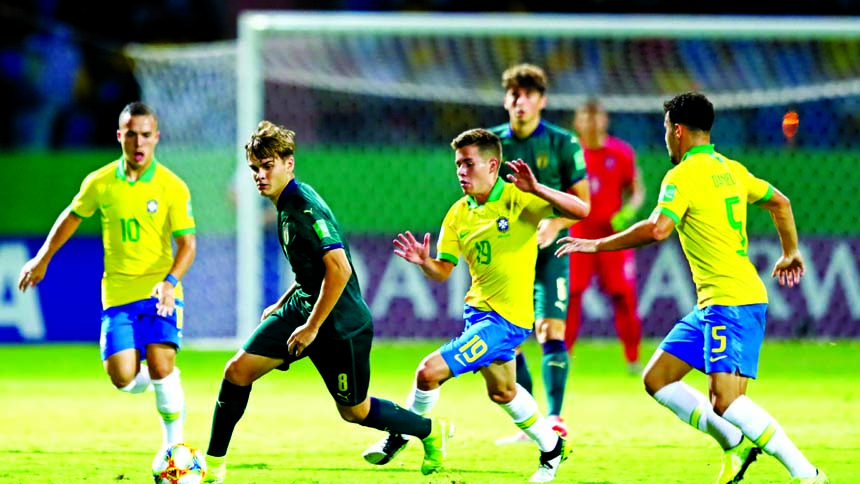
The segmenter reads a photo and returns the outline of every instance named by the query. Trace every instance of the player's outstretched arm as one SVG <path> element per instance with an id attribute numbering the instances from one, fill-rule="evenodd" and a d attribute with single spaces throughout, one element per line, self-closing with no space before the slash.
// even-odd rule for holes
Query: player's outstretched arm
<path id="1" fill-rule="evenodd" d="M 649 219 L 640 221 L 624 231 L 599 239 L 577 239 L 569 237 L 565 237 L 559 240 L 560 247 L 556 250 L 555 255 L 560 257 L 573 252 L 597 252 L 614 251 L 639 247 L 664 240 L 671 234 L 675 226 L 674 220 L 663 213 L 654 212 Z"/>
<path id="2" fill-rule="evenodd" d="M 758 205 L 769 211 L 779 236 L 783 253 L 776 263 L 772 272 L 772 277 L 777 278 L 780 284 L 792 287 L 800 282 L 800 278 L 805 272 L 805 267 L 799 248 L 797 231 L 790 200 L 784 194 L 774 187 L 772 195 L 769 200 Z"/>
<path id="3" fill-rule="evenodd" d="M 522 191 L 536 195 L 554 206 L 562 217 L 575 220 L 581 220 L 587 216 L 590 208 L 588 203 L 572 194 L 553 189 L 538 182 L 529 166 L 521 160 L 506 163 L 513 173 L 507 175 L 507 179 Z"/>
<path id="4" fill-rule="evenodd" d="M 544 249 L 553 243 L 556 239 L 559 231 L 567 229 L 581 220 L 561 217 L 553 217 L 542 220 L 538 227 L 538 245 L 540 249 Z M 587 178 L 583 178 L 568 188 L 567 192 L 577 197 L 585 203 L 589 212 L 591 207 L 589 182 Z"/>
<path id="5" fill-rule="evenodd" d="M 82 219 L 68 208 L 59 215 L 37 255 L 24 264 L 19 275 L 18 287 L 20 291 L 24 292 L 29 288 L 34 287 L 44 278 L 51 259 L 54 255 L 76 231 Z"/>
<path id="6" fill-rule="evenodd" d="M 447 280 L 453 270 L 454 265 L 446 261 L 431 258 L 429 254 L 430 248 L 430 233 L 425 233 L 422 241 L 418 241 L 409 230 L 404 233 L 400 233 L 393 242 L 395 246 L 394 254 L 409 262 L 419 266 L 424 274 L 430 279 L 436 281 L 443 281 Z"/>

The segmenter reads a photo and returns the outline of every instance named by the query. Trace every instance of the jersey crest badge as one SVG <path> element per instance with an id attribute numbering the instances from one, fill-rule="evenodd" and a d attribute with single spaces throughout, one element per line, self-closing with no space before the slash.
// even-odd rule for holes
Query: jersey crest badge
<path id="1" fill-rule="evenodd" d="M 545 169 L 549 164 L 549 157 L 547 153 L 541 153 L 536 156 L 536 167 L 539 169 Z"/>
<path id="2" fill-rule="evenodd" d="M 331 233 L 329 230 L 328 225 L 324 219 L 317 219 L 313 225 L 313 227 L 318 237 L 322 240 L 326 239 L 331 237 Z"/>
<path id="3" fill-rule="evenodd" d="M 671 184 L 667 184 L 662 188 L 662 192 L 659 198 L 661 202 L 670 202 L 674 201 L 676 193 L 676 186 Z"/>
<path id="4" fill-rule="evenodd" d="M 509 222 L 509 220 L 505 217 L 499 217 L 497 220 L 497 228 L 500 232 L 504 233 L 508 231 L 510 227 Z"/>
<path id="5" fill-rule="evenodd" d="M 158 202 L 155 200 L 148 200 L 146 204 L 146 208 L 148 213 L 153 214 L 157 212 L 158 208 Z"/>

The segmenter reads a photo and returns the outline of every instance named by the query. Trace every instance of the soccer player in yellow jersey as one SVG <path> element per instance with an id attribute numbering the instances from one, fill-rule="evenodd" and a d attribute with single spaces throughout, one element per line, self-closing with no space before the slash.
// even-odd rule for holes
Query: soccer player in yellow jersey
<path id="1" fill-rule="evenodd" d="M 671 161 L 675 166 L 664 176 L 657 206 L 650 217 L 617 234 L 598 239 L 563 238 L 556 253 L 559 257 L 574 252 L 593 252 L 622 250 L 665 240 L 677 226 L 682 248 L 689 263 L 697 292 L 697 306 L 677 323 L 664 339 L 646 367 L 643 378 L 647 392 L 658 402 L 671 410 L 683 421 L 713 437 L 724 450 L 724 463 L 716 484 L 738 483 L 761 450 L 773 456 L 788 469 L 794 484 L 821 484 L 829 482 L 825 474 L 810 463 L 771 415 L 745 395 L 749 379 L 756 378 L 760 348 L 764 338 L 767 297 L 765 287 L 747 253 L 747 204 L 754 204 L 770 212 L 781 242 L 782 252 L 771 273 L 781 285 L 796 286 L 804 272 L 804 263 L 798 247 L 797 233 L 789 199 L 767 182 L 752 175 L 743 165 L 716 152 L 710 141 L 710 131 L 715 117 L 712 103 L 701 93 L 684 93 L 664 102 L 665 141 Z M 694 368 L 708 376 L 709 397 L 681 381 Z"/>
<path id="2" fill-rule="evenodd" d="M 158 121 L 153 109 L 140 101 L 127 104 L 120 114 L 117 138 L 122 148 L 122 157 L 89 174 L 69 207 L 61 213 L 37 254 L 21 270 L 18 286 L 21 292 L 35 286 L 44 278 L 52 257 L 75 232 L 82 219 L 100 213 L 104 251 L 104 273 L 102 281 L 102 317 L 100 347 L 105 369 L 115 387 L 124 392 L 139 393 L 154 387 L 157 408 L 162 420 L 162 446 L 183 442 L 184 393 L 175 363 L 182 336 L 183 289 L 180 282 L 195 257 L 195 223 L 192 214 L 190 193 L 185 182 L 155 159 L 155 149 L 159 140 Z M 175 240 L 177 249 L 174 256 L 171 237 Z"/>
<path id="3" fill-rule="evenodd" d="M 516 425 L 536 443 L 541 451 L 539 468 L 531 478 L 531 482 L 548 482 L 554 479 L 560 463 L 565 460 L 570 450 L 564 438 L 553 431 L 548 420 L 541 416 L 535 398 L 516 383 L 515 349 L 533 332 L 535 313 L 532 297 L 538 248 L 537 233 L 541 220 L 553 214 L 572 219 L 582 219 L 588 212 L 588 205 L 576 196 L 539 184 L 528 165 L 521 160 L 506 163 L 511 170 L 506 184 L 499 176 L 502 154 L 501 141 L 494 133 L 483 129 L 473 129 L 462 133 L 452 141 L 459 182 L 465 196 L 452 205 L 444 219 L 438 241 L 436 258 L 430 258 L 430 233 L 418 240 L 409 232 L 399 234 L 394 242 L 396 255 L 420 267 L 427 277 L 436 281 L 446 281 L 462 256 L 468 265 L 472 282 L 465 299 L 463 332 L 423 359 L 417 370 L 414 385 L 407 400 L 407 408 L 419 414 L 427 414 L 438 400 L 441 386 L 445 381 L 468 372 L 480 372 L 485 380 L 489 397 L 509 414 Z M 365 459 L 376 464 L 385 464 L 405 446 L 406 439 L 395 433 L 365 451 Z"/>

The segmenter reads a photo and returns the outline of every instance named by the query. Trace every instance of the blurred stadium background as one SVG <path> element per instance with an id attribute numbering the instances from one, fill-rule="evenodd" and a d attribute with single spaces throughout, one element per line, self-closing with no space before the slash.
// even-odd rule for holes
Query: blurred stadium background
<path id="1" fill-rule="evenodd" d="M 237 41 L 239 12 L 250 9 L 401 10 L 453 10 L 453 2 L 348 2 L 328 5 L 273 2 L 162 1 L 146 7 L 44 0 L 25 6 L 0 4 L 0 75 L 4 96 L 0 136 L 3 216 L 0 225 L 0 269 L 3 283 L 0 304 L 0 342 L 97 341 L 99 327 L 100 225 L 90 219 L 54 260 L 40 289 L 23 295 L 14 290 L 20 267 L 38 248 L 58 213 L 70 202 L 85 174 L 119 156 L 114 134 L 117 114 L 128 101 L 142 99 L 158 110 L 162 135 L 157 158 L 185 178 L 191 188 L 198 225 L 198 257 L 185 281 L 188 344 L 219 343 L 229 347 L 256 323 L 252 316 L 281 293 L 291 279 L 261 201 L 251 205 L 252 217 L 235 216 L 251 184 L 240 168 L 240 96 L 265 117 L 297 131 L 297 174 L 325 196 L 348 235 L 364 290 L 375 316 L 379 337 L 445 337 L 457 331 L 468 277 L 464 271 L 445 285 L 432 283 L 391 254 L 391 238 L 401 230 L 435 233 L 448 205 L 461 194 L 454 180 L 449 140 L 463 129 L 505 122 L 499 75 L 509 64 L 526 61 L 545 66 L 550 80 L 548 120 L 569 127 L 576 103 L 589 94 L 603 98 L 611 111 L 611 132 L 634 145 L 649 195 L 640 215 L 647 216 L 668 165 L 663 142 L 661 100 L 684 90 L 699 89 L 713 96 L 718 112 L 713 137 L 719 151 L 745 162 L 754 173 L 773 182 L 792 199 L 808 267 L 806 279 L 798 289 L 784 290 L 771 283 L 770 338 L 855 338 L 860 336 L 860 209 L 858 161 L 860 150 L 860 28 L 856 1 L 816 2 L 816 17 L 801 4 L 777 13 L 798 15 L 786 20 L 745 5 L 722 3 L 720 12 L 675 2 L 629 1 L 612 12 L 700 15 L 659 17 L 666 31 L 637 32 L 631 16 L 600 17 L 612 25 L 592 33 L 548 28 L 541 33 L 522 26 L 488 33 L 476 29 L 395 36 L 282 34 L 260 37 L 260 65 L 247 64 Z M 646 337 L 661 337 L 696 301 L 687 266 L 674 240 L 638 252 L 640 307 Z M 766 213 L 754 213 L 750 219 L 751 257 L 766 279 L 780 247 Z M 586 296 L 584 336 L 614 337 L 611 309 L 594 290 Z M 516 14 L 527 24 L 558 14 L 547 26 L 574 20 L 577 14 L 605 13 L 602 1 L 581 3 L 579 12 L 525 12 L 515 3 L 494 14 Z M 239 65 L 252 66 L 262 93 L 258 99 L 242 89 Z M 799 113 L 799 132 L 786 138 L 780 125 L 787 110 Z M 701 14 L 750 14 L 733 34 L 719 18 Z M 261 271 L 249 284 L 255 298 L 241 299 L 246 279 L 240 260 Z M 238 235 L 263 230 L 261 248 L 238 249 L 247 239 Z M 764 35 L 774 24 L 783 27 L 780 36 Z"/>

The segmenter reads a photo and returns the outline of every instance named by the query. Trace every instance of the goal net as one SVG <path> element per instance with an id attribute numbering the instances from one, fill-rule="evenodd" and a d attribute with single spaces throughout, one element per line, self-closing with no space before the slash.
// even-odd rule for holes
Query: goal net
<path id="1" fill-rule="evenodd" d="M 446 209 L 460 194 L 454 178 L 449 140 L 466 128 L 495 126 L 506 121 L 500 74 L 514 63 L 527 62 L 543 66 L 550 81 L 545 119 L 568 128 L 574 109 L 585 99 L 596 95 L 611 112 L 611 131 L 634 145 L 650 196 L 641 216 L 647 214 L 666 166 L 663 142 L 662 101 L 687 89 L 705 92 L 719 110 L 713 136 L 722 151 L 753 164 L 755 171 L 790 193 L 809 196 L 811 180 L 844 176 L 859 183 L 856 172 L 841 165 L 860 150 L 860 62 L 860 21 L 853 19 L 619 15 L 339 13 L 252 11 L 241 14 L 237 42 L 179 46 L 128 46 L 143 98 L 159 110 L 162 134 L 159 156 L 189 182 L 199 226 L 198 258 L 187 277 L 188 338 L 192 341 L 243 339 L 257 323 L 261 309 L 275 300 L 292 280 L 268 215 L 274 210 L 255 193 L 241 148 L 261 118 L 285 125 L 297 133 L 297 177 L 317 188 L 333 209 L 350 242 L 357 271 L 381 337 L 442 337 L 458 330 L 468 275 L 461 266 L 448 284 L 434 284 L 391 255 L 391 237 L 404 230 L 435 233 Z M 821 206 L 832 204 L 858 209 L 855 198 L 812 185 L 816 203 L 796 204 L 797 218 L 817 220 L 802 227 L 829 255 L 817 260 L 821 285 L 830 287 L 830 293 L 805 293 L 798 303 L 783 297 L 770 311 L 785 334 L 839 332 L 824 317 L 835 307 L 856 322 L 860 312 L 842 281 L 852 278 L 834 263 L 844 241 L 856 256 L 854 216 L 836 220 Z M 674 315 L 686 313 L 695 301 L 684 261 L 674 244 L 639 252 L 640 309 L 648 336 L 662 334 Z M 596 290 L 586 294 L 585 317 L 598 323 L 582 325 L 584 334 L 612 334 L 611 310 Z M 780 125 L 787 110 L 800 114 L 798 135 L 786 139 Z M 750 257 L 769 265 L 778 243 L 766 238 Z M 750 237 L 771 236 L 767 218 L 750 219 Z M 788 319 L 799 310 L 805 315 L 802 324 Z"/>

